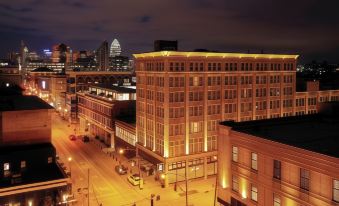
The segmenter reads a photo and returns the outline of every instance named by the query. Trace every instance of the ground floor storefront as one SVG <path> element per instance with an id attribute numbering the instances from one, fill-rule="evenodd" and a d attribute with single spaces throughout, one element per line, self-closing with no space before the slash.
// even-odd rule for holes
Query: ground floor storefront
<path id="1" fill-rule="evenodd" d="M 137 144 L 136 146 L 137 150 L 137 155 L 155 165 L 156 171 L 156 178 L 166 187 L 170 184 L 178 182 L 185 181 L 191 179 L 202 178 L 206 178 L 212 175 L 216 175 L 217 171 L 217 151 L 210 152 L 206 152 L 197 154 L 181 156 L 182 157 L 165 158 Z"/>

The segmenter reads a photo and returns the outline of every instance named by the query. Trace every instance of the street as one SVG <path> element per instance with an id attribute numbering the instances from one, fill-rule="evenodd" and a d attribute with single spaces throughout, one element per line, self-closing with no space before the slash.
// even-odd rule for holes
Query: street
<path id="1" fill-rule="evenodd" d="M 52 116 L 52 142 L 56 149 L 60 159 L 70 172 L 73 185 L 72 187 L 73 193 L 77 201 L 73 205 L 85 206 L 88 205 L 87 196 L 88 180 L 89 182 L 89 205 L 92 206 L 100 205 L 105 206 L 119 205 L 121 206 L 126 205 L 147 206 L 151 205 L 151 195 L 160 195 L 160 199 L 158 202 L 154 197 L 154 205 L 158 206 L 185 205 L 185 182 L 178 183 L 178 190 L 175 192 L 172 185 L 167 188 L 161 188 L 160 183 L 154 180 L 154 176 L 144 177 L 145 181 L 144 187 L 141 191 L 138 186 L 132 186 L 127 180 L 128 175 L 120 175 L 115 172 L 114 167 L 119 164 L 119 161 L 123 162 L 125 166 L 130 167 L 123 156 L 115 154 L 115 157 L 119 157 L 118 161 L 110 155 L 103 152 L 100 147 L 100 144 L 95 140 L 85 143 L 79 139 L 72 141 L 67 137 L 71 134 L 74 134 L 75 125 L 70 125 L 55 112 Z M 214 195 L 214 188 L 215 176 L 207 179 L 194 180 L 190 180 L 188 184 L 188 205 L 203 206 L 213 205 Z M 137 173 L 137 167 L 132 170 Z"/>

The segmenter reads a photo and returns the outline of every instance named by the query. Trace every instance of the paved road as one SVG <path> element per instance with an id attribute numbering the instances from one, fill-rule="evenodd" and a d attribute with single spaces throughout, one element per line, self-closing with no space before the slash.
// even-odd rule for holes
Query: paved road
<path id="1" fill-rule="evenodd" d="M 52 141 L 57 150 L 58 155 L 68 169 L 72 172 L 73 192 L 77 201 L 76 205 L 83 205 L 87 206 L 88 202 L 86 197 L 87 191 L 82 189 L 88 187 L 88 169 L 90 186 L 89 199 L 90 206 L 94 206 L 102 204 L 102 206 L 124 205 L 128 206 L 134 203 L 138 206 L 150 206 L 150 198 L 151 194 L 160 195 L 160 201 L 154 201 L 154 206 L 169 206 L 174 205 L 176 206 L 185 205 L 184 183 L 180 183 L 177 192 L 173 191 L 173 187 L 161 188 L 158 182 L 154 181 L 154 177 L 149 177 L 145 178 L 145 183 L 143 191 L 126 181 L 127 175 L 118 175 L 114 170 L 114 166 L 118 164 L 112 157 L 101 151 L 100 147 L 94 140 L 89 143 L 84 143 L 80 140 L 72 141 L 68 139 L 69 134 L 74 133 L 74 125 L 68 127 L 68 123 L 60 118 L 57 114 L 53 114 L 52 137 Z M 213 183 L 214 184 L 215 178 L 204 180 L 189 181 L 189 205 L 204 206 L 213 205 L 214 191 Z M 69 157 L 73 158 L 69 163 L 68 159 Z M 79 193 L 78 188 L 82 188 Z M 137 171 L 135 167 L 133 171 Z M 121 161 L 125 161 L 123 158 Z"/>

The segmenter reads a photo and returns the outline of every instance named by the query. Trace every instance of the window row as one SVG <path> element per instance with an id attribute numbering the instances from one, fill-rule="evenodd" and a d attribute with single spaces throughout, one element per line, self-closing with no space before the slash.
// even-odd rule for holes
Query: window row
<path id="1" fill-rule="evenodd" d="M 230 62 L 232 63 L 211 62 L 207 62 L 207 70 L 210 71 L 223 71 L 221 70 L 228 71 L 254 71 L 252 70 L 259 71 L 281 71 L 281 64 L 279 63 L 238 63 Z M 141 63 L 139 67 L 141 70 L 150 71 L 164 71 L 165 65 L 164 67 L 164 62 L 147 62 L 145 63 Z M 169 71 L 185 71 L 185 62 L 169 62 Z M 201 62 L 189 62 L 189 71 L 204 71 L 205 63 Z M 294 71 L 294 63 L 283 63 L 283 71 Z"/>

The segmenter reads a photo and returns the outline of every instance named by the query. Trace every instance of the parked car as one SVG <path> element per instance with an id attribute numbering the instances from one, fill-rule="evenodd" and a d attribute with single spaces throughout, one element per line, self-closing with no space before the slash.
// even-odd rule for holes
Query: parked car
<path id="1" fill-rule="evenodd" d="M 117 165 L 116 167 L 115 165 L 115 170 L 118 174 L 123 175 L 127 174 L 128 170 L 124 165 Z"/>
<path id="2" fill-rule="evenodd" d="M 88 136 L 84 135 L 82 139 L 83 142 L 89 142 L 90 140 Z"/>
<path id="3" fill-rule="evenodd" d="M 77 139 L 75 135 L 69 135 L 69 139 L 73 141 L 75 141 Z"/>
<path id="4" fill-rule="evenodd" d="M 128 176 L 127 180 L 134 186 L 139 185 L 142 180 L 143 183 L 143 179 L 138 175 L 140 174 L 135 174 Z"/>

